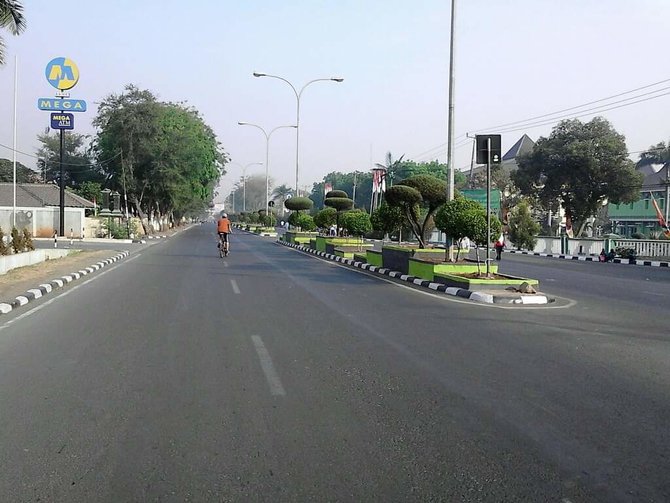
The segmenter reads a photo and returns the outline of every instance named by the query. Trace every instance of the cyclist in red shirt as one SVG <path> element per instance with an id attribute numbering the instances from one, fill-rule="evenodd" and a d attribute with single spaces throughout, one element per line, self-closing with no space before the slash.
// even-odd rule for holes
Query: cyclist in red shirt
<path id="1" fill-rule="evenodd" d="M 224 246 L 224 253 L 227 254 L 229 250 L 229 241 L 228 237 L 231 232 L 231 223 L 227 216 L 225 212 L 220 215 L 221 216 L 217 223 L 217 230 L 220 240 L 220 246 Z"/>

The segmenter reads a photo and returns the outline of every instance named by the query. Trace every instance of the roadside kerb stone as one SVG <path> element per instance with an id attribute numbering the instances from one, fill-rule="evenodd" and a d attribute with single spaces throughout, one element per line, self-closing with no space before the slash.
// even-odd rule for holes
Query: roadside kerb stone
<path id="1" fill-rule="evenodd" d="M 505 253 L 528 255 L 567 260 L 574 260 L 590 262 L 599 262 L 599 257 L 595 256 L 573 255 L 532 252 L 520 250 L 504 250 Z M 670 267 L 670 262 L 666 261 L 659 261 L 636 259 L 629 259 L 615 258 L 610 262 L 622 264 L 642 266 L 655 267 Z"/>
<path id="2" fill-rule="evenodd" d="M 53 291 L 96 271 L 106 266 L 114 263 L 128 256 L 130 251 L 123 251 L 112 257 L 103 261 L 98 262 L 89 267 L 55 279 L 46 284 L 41 284 L 36 288 L 30 289 L 22 295 L 17 296 L 13 301 L 0 303 L 0 314 L 8 314 L 14 309 L 46 295 Z"/>
<path id="3" fill-rule="evenodd" d="M 549 299 L 543 294 L 529 295 L 507 292 L 499 292 L 473 291 L 444 285 L 396 271 L 337 256 L 279 240 L 276 243 L 286 246 L 330 260 L 348 265 L 371 272 L 387 276 L 435 291 L 462 298 L 484 303 L 488 303 L 521 305 L 544 304 L 549 303 Z"/>

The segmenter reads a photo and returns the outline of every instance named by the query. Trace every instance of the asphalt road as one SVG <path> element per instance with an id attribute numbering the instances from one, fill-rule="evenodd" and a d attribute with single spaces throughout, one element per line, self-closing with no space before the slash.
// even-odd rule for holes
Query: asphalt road
<path id="1" fill-rule="evenodd" d="M 255 236 L 235 234 L 230 258 L 217 258 L 213 225 L 203 225 L 132 253 L 129 259 L 0 320 L 0 493 L 3 501 L 526 501 L 666 501 L 670 499 L 670 413 L 670 339 L 662 306 L 600 300 L 589 289 L 561 285 L 557 272 L 551 287 L 573 300 L 567 308 L 499 308 L 435 296 L 322 261 Z M 610 293 L 642 280 L 596 273 Z M 532 267 L 505 255 L 505 267 Z"/>

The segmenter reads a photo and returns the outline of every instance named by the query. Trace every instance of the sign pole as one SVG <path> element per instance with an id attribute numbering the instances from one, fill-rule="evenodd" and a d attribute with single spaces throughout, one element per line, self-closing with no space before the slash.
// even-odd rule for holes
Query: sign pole
<path id="1" fill-rule="evenodd" d="M 63 140 L 64 130 L 60 128 L 60 196 L 60 209 L 59 218 L 60 222 L 59 235 L 64 237 L 65 233 L 65 190 L 64 175 L 63 152 Z"/>
<path id="2" fill-rule="evenodd" d="M 486 191 L 487 211 L 487 238 L 486 243 L 487 249 L 486 272 L 487 279 L 490 276 L 490 258 L 491 214 L 491 203 L 490 199 L 491 183 L 490 178 L 491 156 L 491 139 L 490 136 L 487 140 L 487 187 Z"/>

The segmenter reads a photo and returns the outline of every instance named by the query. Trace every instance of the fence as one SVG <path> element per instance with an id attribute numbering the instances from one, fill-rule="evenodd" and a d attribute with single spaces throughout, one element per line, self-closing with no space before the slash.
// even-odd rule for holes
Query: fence
<path id="1" fill-rule="evenodd" d="M 58 207 L 42 207 L 40 208 L 23 208 L 17 209 L 16 216 L 16 228 L 20 230 L 27 228 L 34 237 L 52 237 L 55 230 L 59 230 L 60 215 Z M 84 208 L 65 208 L 65 235 L 69 236 L 71 228 L 75 238 L 80 236 L 84 225 Z M 13 209 L 5 207 L 0 209 L 0 226 L 5 234 L 10 234 L 14 222 L 13 215 Z"/>

